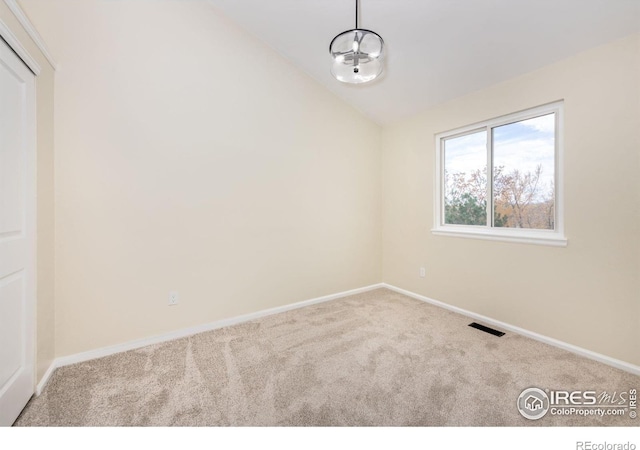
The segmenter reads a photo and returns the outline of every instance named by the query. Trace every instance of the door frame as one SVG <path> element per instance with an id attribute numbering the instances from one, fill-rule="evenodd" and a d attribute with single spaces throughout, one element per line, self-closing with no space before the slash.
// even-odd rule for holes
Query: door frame
<path id="1" fill-rule="evenodd" d="M 22 44 L 19 39 L 11 30 L 7 24 L 0 19 L 0 36 L 16 54 L 20 58 L 36 77 L 41 73 L 41 67 Z"/>
<path id="2" fill-rule="evenodd" d="M 25 295 L 26 299 L 25 314 L 27 318 L 26 331 L 27 358 L 24 365 L 31 367 L 31 381 L 32 393 L 36 393 L 37 375 L 37 282 L 38 278 L 37 269 L 37 118 L 36 114 L 37 84 L 37 77 L 41 71 L 40 66 L 6 24 L 0 18 L 0 37 L 33 75 L 27 83 L 26 92 L 26 107 L 25 128 L 26 142 L 25 173 L 25 220 L 24 224 L 27 243 L 27 252 L 26 267 L 28 279 Z"/>

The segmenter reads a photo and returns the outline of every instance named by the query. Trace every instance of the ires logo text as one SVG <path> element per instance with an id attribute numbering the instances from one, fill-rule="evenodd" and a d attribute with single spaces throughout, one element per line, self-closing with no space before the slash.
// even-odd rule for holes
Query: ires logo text
<path id="1" fill-rule="evenodd" d="M 549 391 L 549 396 L 550 404 L 558 406 L 566 405 L 577 406 L 610 405 L 625 405 L 628 400 L 636 402 L 636 396 L 635 389 L 628 392 L 614 392 L 610 394 L 605 391 L 598 395 L 595 391 Z"/>

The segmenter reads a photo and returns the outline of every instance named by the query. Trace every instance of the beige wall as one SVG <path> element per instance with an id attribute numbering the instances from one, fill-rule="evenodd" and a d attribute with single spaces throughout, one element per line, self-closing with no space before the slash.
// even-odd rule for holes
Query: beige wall
<path id="1" fill-rule="evenodd" d="M 386 282 L 459 307 L 634 364 L 640 363 L 640 37 L 636 35 L 589 51 L 553 65 L 440 106 L 383 130 L 383 277 Z M 561 248 L 436 236 L 432 235 L 435 146 L 433 137 L 437 133 L 560 99 L 565 99 L 565 218 L 568 248 Z M 421 266 L 426 267 L 427 278 L 422 279 L 417 276 Z"/>
<path id="2" fill-rule="evenodd" d="M 376 283 L 381 279 L 381 208 L 380 129 L 267 47 L 234 25 L 205 2 L 110 2 L 94 0 L 48 2 L 25 0 L 21 3 L 60 63 L 56 81 L 56 355 L 62 356 Z M 168 291 L 180 291 L 180 305 L 167 307 Z"/>
<path id="3" fill-rule="evenodd" d="M 37 205 L 37 280 L 36 369 L 37 381 L 41 379 L 54 358 L 54 137 L 53 128 L 54 70 L 9 9 L 4 2 L 0 2 L 0 20 L 5 23 L 29 53 L 38 63 L 42 69 L 40 75 L 36 78 L 37 124 Z"/>

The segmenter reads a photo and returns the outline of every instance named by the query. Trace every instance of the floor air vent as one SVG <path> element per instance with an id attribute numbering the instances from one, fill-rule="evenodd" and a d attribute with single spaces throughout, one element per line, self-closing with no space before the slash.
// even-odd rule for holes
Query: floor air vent
<path id="1" fill-rule="evenodd" d="M 474 322 L 468 325 L 471 327 L 477 329 L 496 336 L 498 337 L 502 337 L 505 333 L 485 326 Z"/>

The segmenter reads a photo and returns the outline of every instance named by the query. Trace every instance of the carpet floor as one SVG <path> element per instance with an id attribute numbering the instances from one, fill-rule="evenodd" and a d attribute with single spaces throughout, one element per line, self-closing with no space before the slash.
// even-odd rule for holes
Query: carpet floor
<path id="1" fill-rule="evenodd" d="M 520 415 L 515 405 L 522 390 L 531 386 L 553 390 L 592 390 L 610 393 L 640 389 L 639 377 L 512 333 L 499 338 L 467 326 L 471 319 L 385 289 L 380 289 L 164 343 L 57 369 L 41 396 L 32 399 L 14 425 L 19 426 L 556 426 L 638 426 L 640 420 L 625 416 L 561 416 L 548 414 L 540 420 L 528 420 Z"/>

